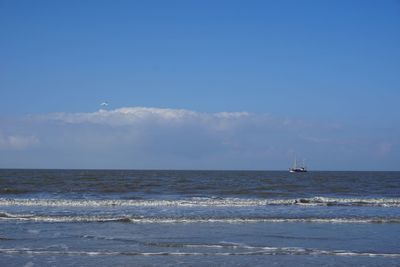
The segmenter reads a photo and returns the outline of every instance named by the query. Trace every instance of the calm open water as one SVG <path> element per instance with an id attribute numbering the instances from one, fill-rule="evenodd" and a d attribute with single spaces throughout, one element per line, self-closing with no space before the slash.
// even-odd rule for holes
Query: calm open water
<path id="1" fill-rule="evenodd" d="M 144 171 L 106 170 L 0 170 L 0 266 L 180 266 L 351 266 L 400 266 L 400 172 L 326 172 L 292 173 L 281 171 Z"/>

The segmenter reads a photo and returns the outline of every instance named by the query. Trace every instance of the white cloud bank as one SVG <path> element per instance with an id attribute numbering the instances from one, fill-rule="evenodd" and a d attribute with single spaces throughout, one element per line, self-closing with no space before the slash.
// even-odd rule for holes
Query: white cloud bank
<path id="1" fill-rule="evenodd" d="M 75 124 L 89 123 L 94 124 L 114 126 L 132 126 L 140 124 L 167 125 L 174 125 L 197 124 L 206 127 L 216 127 L 232 125 L 254 119 L 254 116 L 246 112 L 231 112 L 209 113 L 203 113 L 182 109 L 153 108 L 143 107 L 127 107 L 113 110 L 100 110 L 96 112 L 88 113 L 57 113 L 44 115 L 36 118 L 44 120 L 62 121 L 66 123 Z"/>
<path id="2" fill-rule="evenodd" d="M 19 153 L 0 154 L 0 160 L 9 165 L 28 167 L 69 168 L 136 168 L 181 169 L 283 169 L 288 167 L 295 155 L 310 159 L 311 164 L 324 166 L 323 162 L 339 165 L 348 163 L 358 157 L 360 163 L 365 162 L 367 154 L 371 151 L 376 154 L 376 143 L 366 140 L 360 143 L 358 129 L 343 129 L 335 123 L 314 123 L 269 115 L 244 112 L 232 112 L 204 113 L 181 109 L 152 108 L 144 107 L 128 107 L 111 110 L 102 110 L 86 113 L 55 113 L 31 116 L 7 125 L 8 132 L 13 133 L 13 128 L 17 134 L 0 135 L 0 149 L 13 149 Z M 395 140 L 383 140 L 386 145 L 382 147 L 377 157 L 387 157 L 396 150 Z M 24 154 L 22 150 L 30 150 Z"/>
<path id="3" fill-rule="evenodd" d="M 38 138 L 34 136 L 30 136 L 12 135 L 5 135 L 1 133 L 0 134 L 0 150 L 23 150 L 34 146 L 39 144 L 40 143 Z"/>

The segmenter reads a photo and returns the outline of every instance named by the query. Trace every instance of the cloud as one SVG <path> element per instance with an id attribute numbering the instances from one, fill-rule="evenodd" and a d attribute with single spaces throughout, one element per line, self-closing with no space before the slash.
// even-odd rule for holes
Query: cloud
<path id="1" fill-rule="evenodd" d="M 181 109 L 154 108 L 140 107 L 128 107 L 112 110 L 101 110 L 89 113 L 54 113 L 30 117 L 35 121 L 39 121 L 49 125 L 54 124 L 58 127 L 80 131 L 86 128 L 85 133 L 81 132 L 80 138 L 89 132 L 95 135 L 109 131 L 109 136 L 115 133 L 119 140 L 130 141 L 141 141 L 142 145 L 146 140 L 150 139 L 154 142 L 158 143 L 162 140 L 173 139 L 179 140 L 178 144 L 189 139 L 194 142 L 199 142 L 201 138 L 216 139 L 222 144 L 232 144 L 245 141 L 246 138 L 252 138 L 258 135 L 263 135 L 267 134 L 270 137 L 278 132 L 299 131 L 309 128 L 309 125 L 299 120 L 290 120 L 286 118 L 279 118 L 266 114 L 256 114 L 245 112 L 232 112 L 204 113 Z M 238 142 L 232 141 L 236 138 Z"/>
<path id="2" fill-rule="evenodd" d="M 96 112 L 88 113 L 56 113 L 39 116 L 34 116 L 33 118 L 50 121 L 59 121 L 72 124 L 78 124 L 87 123 L 114 126 L 122 126 L 144 124 L 163 124 L 176 125 L 191 124 L 195 123 L 204 125 L 213 126 L 229 123 L 235 123 L 251 116 L 246 112 L 232 112 L 210 113 L 201 113 L 183 109 L 152 108 L 144 107 L 127 107 L 113 110 L 104 110 L 102 109 Z"/>
<path id="3" fill-rule="evenodd" d="M 155 108 L 143 107 L 126 107 L 112 110 L 102 110 L 86 113 L 56 113 L 28 116 L 27 120 L 31 123 L 30 129 L 36 129 L 35 134 L 44 140 L 42 146 L 52 150 L 73 155 L 77 158 L 84 157 L 80 162 L 95 164 L 96 160 L 111 164 L 120 163 L 127 167 L 132 167 L 177 168 L 231 168 L 236 162 L 241 161 L 243 166 L 247 164 L 255 165 L 267 159 L 273 161 L 279 159 L 279 154 L 286 156 L 287 151 L 297 133 L 309 127 L 306 123 L 297 120 L 275 117 L 268 114 L 257 114 L 246 112 L 227 112 L 205 113 L 182 109 Z M 279 147 L 279 143 L 286 144 Z"/>
<path id="4" fill-rule="evenodd" d="M 38 138 L 34 136 L 30 136 L 12 135 L 4 135 L 0 133 L 0 150 L 23 150 L 39 144 L 40 143 Z"/>
<path id="5" fill-rule="evenodd" d="M 308 159 L 310 167 L 317 166 L 328 169 L 332 166 L 351 166 L 343 169 L 352 169 L 368 162 L 370 155 L 377 153 L 377 146 L 380 155 L 395 155 L 393 143 L 397 142 L 382 134 L 380 138 L 372 138 L 370 133 L 351 126 L 340 126 L 340 123 L 328 121 L 319 122 L 245 112 L 227 112 L 207 113 L 181 109 L 138 107 L 127 107 L 110 110 L 102 110 L 84 113 L 53 113 L 38 115 L 30 115 L 23 118 L 3 120 L 1 124 L 4 135 L 0 133 L 0 150 L 7 150 L 11 153 L 0 153 L 0 162 L 9 166 L 37 167 L 56 168 L 128 168 L 185 169 L 286 169 L 291 163 L 295 155 Z"/>
<path id="6" fill-rule="evenodd" d="M 101 110 L 90 113 L 57 113 L 31 117 L 34 120 L 39 121 L 48 125 L 55 124 L 59 127 L 69 129 L 74 129 L 75 133 L 80 132 L 79 139 L 85 143 L 81 145 L 89 144 L 100 138 L 107 141 L 102 143 L 98 140 L 99 145 L 103 145 L 110 142 L 114 144 L 120 142 L 143 147 L 144 146 L 152 147 L 156 144 L 161 147 L 171 147 L 171 151 L 183 146 L 183 145 L 194 146 L 199 143 L 213 143 L 226 144 L 231 143 L 231 139 L 239 135 L 243 137 L 247 132 L 260 133 L 260 129 L 254 128 L 263 128 L 286 127 L 284 121 L 280 125 L 269 116 L 252 114 L 245 112 L 235 112 L 203 113 L 181 109 L 154 108 L 140 107 L 129 107 L 112 110 Z M 172 143 L 177 146 L 172 150 Z M 87 136 L 89 131 L 93 136 Z M 83 140 L 86 135 L 89 140 Z M 159 151 L 162 153 L 169 150 Z M 114 142 L 110 139 L 115 138 Z"/>

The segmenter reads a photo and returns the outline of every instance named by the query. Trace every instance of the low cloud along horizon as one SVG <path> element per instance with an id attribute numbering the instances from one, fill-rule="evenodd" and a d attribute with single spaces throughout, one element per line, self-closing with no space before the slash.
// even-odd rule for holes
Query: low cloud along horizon
<path id="1" fill-rule="evenodd" d="M 362 170 L 397 169 L 394 163 L 399 157 L 399 141 L 396 135 L 384 136 L 378 131 L 375 135 L 365 134 L 359 127 L 342 125 L 337 122 L 321 122 L 300 120 L 272 115 L 241 112 L 204 113 L 182 109 L 135 107 L 127 107 L 111 110 L 102 110 L 86 113 L 52 113 L 37 115 L 28 115 L 21 118 L 3 118 L 0 130 L 0 168 L 55 168 L 144 169 L 239 169 L 272 170 L 287 169 L 292 163 L 294 157 L 306 158 L 311 169 L 330 170 Z"/>

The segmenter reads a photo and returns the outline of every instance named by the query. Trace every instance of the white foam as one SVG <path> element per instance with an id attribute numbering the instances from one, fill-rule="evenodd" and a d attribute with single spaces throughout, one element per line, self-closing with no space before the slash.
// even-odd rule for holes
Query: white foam
<path id="1" fill-rule="evenodd" d="M 315 255 L 342 256 L 350 256 L 355 257 L 359 256 L 366 257 L 389 257 L 396 258 L 400 257 L 400 253 L 361 252 L 338 250 L 325 250 L 291 247 L 253 247 L 247 246 L 247 250 L 243 251 L 239 251 L 235 248 L 234 250 L 226 252 L 181 252 L 169 251 L 151 252 L 129 251 L 81 251 L 59 250 L 36 249 L 22 248 L 0 248 L 0 254 L 17 254 L 40 255 L 58 255 L 81 256 L 161 256 L 221 256 L 244 255 Z"/>
<path id="2" fill-rule="evenodd" d="M 400 218 L 396 217 L 392 218 L 382 217 L 344 218 L 317 218 L 313 217 L 297 218 L 271 218 L 267 217 L 255 218 L 231 217 L 219 218 L 221 217 L 139 217 L 124 215 L 118 216 L 108 215 L 71 215 L 67 216 L 51 215 L 14 214 L 8 213 L 1 213 L 0 220 L 12 220 L 21 221 L 61 223 L 76 223 L 103 222 L 118 222 L 142 224 L 151 224 L 158 223 L 162 224 L 181 223 L 228 223 L 232 224 L 255 223 L 293 223 L 297 222 L 306 223 L 400 223 Z"/>
<path id="3" fill-rule="evenodd" d="M 317 197 L 312 198 L 290 199 L 252 199 L 230 198 L 195 198 L 175 200 L 122 200 L 118 199 L 104 200 L 69 199 L 38 199 L 34 198 L 30 199 L 19 199 L 0 198 L 0 206 L 34 206 L 57 207 L 61 206 L 72 207 L 91 207 L 114 206 L 124 206 L 157 207 L 161 206 L 204 207 L 241 207 L 254 206 L 277 205 L 324 205 L 322 206 L 330 205 L 369 206 L 392 207 L 400 207 L 400 198 L 339 198 Z"/>

